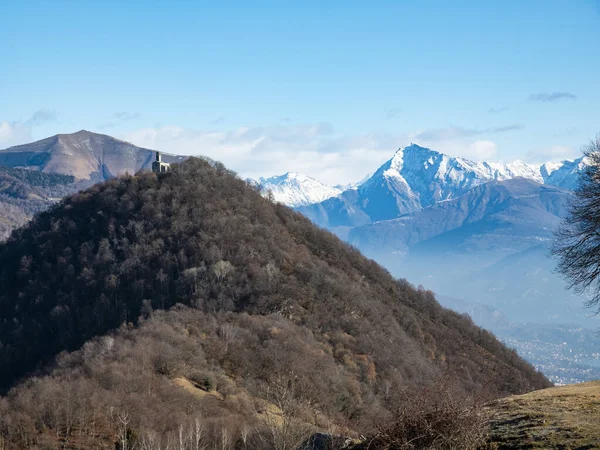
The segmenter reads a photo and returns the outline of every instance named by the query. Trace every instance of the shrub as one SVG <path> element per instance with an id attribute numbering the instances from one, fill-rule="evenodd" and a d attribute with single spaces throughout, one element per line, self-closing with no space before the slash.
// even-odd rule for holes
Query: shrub
<path id="1" fill-rule="evenodd" d="M 214 389 L 214 384 L 210 376 L 199 372 L 194 372 L 190 377 L 190 381 L 200 388 L 206 391 L 210 391 Z"/>
<path id="2" fill-rule="evenodd" d="M 487 415 L 484 411 L 481 399 L 458 397 L 448 387 L 446 382 L 441 382 L 432 389 L 424 389 L 417 395 L 407 399 L 405 405 L 397 411 L 391 424 L 382 428 L 374 435 L 370 437 L 364 447 L 373 450 L 401 450 L 424 449 L 438 450 L 451 449 L 474 450 L 481 448 L 485 444 L 488 432 Z"/>

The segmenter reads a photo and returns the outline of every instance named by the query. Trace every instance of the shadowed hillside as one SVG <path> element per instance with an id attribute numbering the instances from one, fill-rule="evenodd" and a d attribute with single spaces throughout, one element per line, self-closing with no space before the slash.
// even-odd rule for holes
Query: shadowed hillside
<path id="1" fill-rule="evenodd" d="M 17 428 L 32 433 L 52 430 L 63 439 L 72 438 L 73 426 L 94 442 L 118 435 L 117 420 L 106 411 L 128 411 L 132 428 L 174 433 L 178 425 L 193 419 L 190 410 L 219 407 L 221 420 L 256 421 L 256 400 L 267 401 L 284 411 L 289 399 L 297 405 L 294 419 L 318 428 L 366 429 L 389 418 L 404 393 L 435 382 L 443 374 L 456 380 L 461 393 L 485 391 L 492 396 L 524 392 L 550 385 L 544 377 L 487 332 L 473 325 L 470 319 L 440 307 L 431 292 L 413 289 L 406 281 L 393 279 L 386 270 L 291 209 L 271 202 L 219 164 L 193 158 L 160 175 L 149 173 L 113 179 L 67 198 L 20 229 L 0 246 L 0 362 L 0 387 L 7 391 L 20 378 L 36 369 L 46 376 L 26 380 L 5 398 L 4 433 L 18 440 Z M 54 398 L 67 399 L 78 398 L 82 421 L 66 426 Z M 89 430 L 90 411 L 96 411 L 100 429 Z M 169 420 L 155 421 L 157 411 L 171 411 Z M 53 366 L 47 366 L 59 352 L 80 350 L 72 355 L 63 354 Z M 280 386 L 285 394 L 275 395 L 267 386 Z M 25 400 L 32 396 L 42 399 L 32 403 Z M 242 433 L 232 424 L 230 433 Z"/>

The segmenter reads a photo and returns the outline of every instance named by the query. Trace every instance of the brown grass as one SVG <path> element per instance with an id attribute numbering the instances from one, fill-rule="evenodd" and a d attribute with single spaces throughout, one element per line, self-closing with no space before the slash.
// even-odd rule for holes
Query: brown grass
<path id="1" fill-rule="evenodd" d="M 512 396 L 494 402 L 487 407 L 492 414 L 490 443 L 499 449 L 541 448 L 550 449 L 591 449 L 600 448 L 600 381 L 550 388 L 518 396 Z"/>
<path id="2" fill-rule="evenodd" d="M 220 400 L 224 399 L 223 395 L 215 390 L 208 391 L 199 387 L 195 384 L 186 378 L 180 377 L 176 377 L 173 381 L 179 386 L 183 388 L 187 391 L 201 398 L 208 396 L 212 396 Z"/>

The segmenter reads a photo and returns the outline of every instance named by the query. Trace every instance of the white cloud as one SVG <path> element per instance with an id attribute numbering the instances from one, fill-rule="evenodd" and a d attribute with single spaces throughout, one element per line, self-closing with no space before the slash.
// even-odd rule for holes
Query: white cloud
<path id="1" fill-rule="evenodd" d="M 359 180 L 367 173 L 377 167 L 392 155 L 396 147 L 403 143 L 396 138 L 382 133 L 351 136 L 336 135 L 332 125 L 327 123 L 302 125 L 275 125 L 264 127 L 241 128 L 231 131 L 208 131 L 188 129 L 173 126 L 157 128 L 147 128 L 125 133 L 120 137 L 138 146 L 160 149 L 166 152 L 190 155 L 204 155 L 220 161 L 243 176 L 255 178 L 293 171 L 302 172 L 332 184 L 343 183 Z"/>
<path id="2" fill-rule="evenodd" d="M 1 149 L 28 142 L 32 140 L 31 126 L 27 125 L 22 122 L 16 122 L 2 121 L 0 124 L 0 149 Z"/>
<path id="3" fill-rule="evenodd" d="M 544 163 L 550 161 L 561 161 L 567 159 L 573 159 L 581 156 L 581 152 L 571 147 L 567 146 L 556 145 L 548 148 L 540 148 L 529 152 L 526 156 L 527 161 L 534 163 Z"/>
<path id="4" fill-rule="evenodd" d="M 16 145 L 27 143 L 32 141 L 32 128 L 56 120 L 57 116 L 56 112 L 46 109 L 41 109 L 34 112 L 27 120 L 21 121 L 0 121 L 0 149 L 7 148 Z"/>
<path id="5" fill-rule="evenodd" d="M 487 140 L 481 140 L 475 142 L 469 146 L 469 152 L 471 152 L 474 158 L 479 160 L 492 158 L 496 155 L 497 149 L 497 145 L 493 141 Z"/>
<path id="6" fill-rule="evenodd" d="M 371 133 L 351 135 L 336 134 L 333 125 L 326 123 L 299 125 L 282 124 L 260 127 L 245 127 L 230 131 L 195 130 L 174 126 L 138 129 L 118 136 L 139 146 L 162 150 L 170 153 L 192 155 L 204 155 L 220 161 L 244 177 L 256 178 L 281 174 L 290 171 L 302 172 L 332 185 L 357 181 L 375 170 L 384 162 L 391 157 L 397 148 L 413 142 L 453 156 L 460 156 L 476 160 L 489 160 L 497 155 L 497 145 L 491 140 L 475 140 L 484 131 L 478 130 L 465 133 L 463 128 L 454 127 L 448 132 L 439 129 L 423 130 L 408 134 Z M 496 134 L 520 128 L 514 125 L 486 130 Z"/>

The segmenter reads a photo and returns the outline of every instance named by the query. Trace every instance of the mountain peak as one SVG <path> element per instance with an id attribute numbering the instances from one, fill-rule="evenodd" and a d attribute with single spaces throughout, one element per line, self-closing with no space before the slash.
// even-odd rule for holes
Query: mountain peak
<path id="1" fill-rule="evenodd" d="M 61 140 L 73 141 L 78 142 L 85 140 L 93 139 L 99 142 L 116 142 L 126 144 L 138 148 L 129 142 L 116 138 L 112 136 L 100 133 L 93 132 L 88 130 L 83 129 L 72 133 L 66 133 L 58 134 L 53 136 Z"/>
<path id="2" fill-rule="evenodd" d="M 392 158 L 392 160 L 399 158 L 403 158 L 406 154 L 414 157 L 428 155 L 444 155 L 439 152 L 426 147 L 421 146 L 415 143 L 411 143 L 411 144 L 407 146 L 403 146 L 399 147 Z"/>
<path id="3" fill-rule="evenodd" d="M 402 146 L 398 149 L 398 151 L 402 150 L 407 151 L 419 151 L 425 150 L 425 151 L 438 153 L 440 153 L 436 151 L 426 147 L 424 147 L 416 143 L 411 143 L 410 145 Z"/>
<path id="4" fill-rule="evenodd" d="M 309 180 L 319 181 L 311 177 L 302 173 L 296 172 L 286 172 L 285 174 L 268 177 L 262 177 L 258 179 L 261 184 L 267 184 L 280 185 L 287 182 L 294 180 L 302 181 Z"/>
<path id="5" fill-rule="evenodd" d="M 378 221 L 396 218 L 430 206 L 438 202 L 455 198 L 475 187 L 494 180 L 501 181 L 522 177 L 540 184 L 546 184 L 572 190 L 575 186 L 576 174 L 581 168 L 580 160 L 553 165 L 536 166 L 517 159 L 509 163 L 495 162 L 476 162 L 465 158 L 452 156 L 427 148 L 415 143 L 398 148 L 391 158 L 379 167 L 372 176 L 358 186 L 358 190 L 353 192 L 349 189 L 333 203 L 321 204 L 310 213 L 319 224 L 327 226 L 334 223 L 338 226 L 352 226 L 371 221 Z"/>
<path id="6" fill-rule="evenodd" d="M 508 163 L 482 161 L 478 162 L 465 158 L 452 156 L 412 143 L 411 145 L 399 148 L 391 159 L 380 168 L 385 177 L 398 179 L 402 178 L 411 184 L 408 178 L 425 181 L 432 176 L 439 180 L 446 180 L 451 183 L 460 182 L 466 178 L 472 186 L 492 180 L 505 180 L 517 177 L 525 177 L 540 183 L 546 182 L 546 175 L 544 175 L 544 166 L 537 166 L 518 159 Z M 548 165 L 547 169 L 555 170 L 561 165 Z"/>
<path id="7" fill-rule="evenodd" d="M 283 175 L 288 179 L 300 179 L 298 180 L 312 179 L 309 176 L 298 172 L 287 172 Z"/>
<path id="8" fill-rule="evenodd" d="M 98 134 L 99 135 L 98 133 L 94 133 L 88 130 L 82 129 L 78 131 L 73 133 L 67 134 L 62 134 L 64 135 L 81 136 L 85 136 L 94 134 Z"/>
<path id="9" fill-rule="evenodd" d="M 60 138 L 82 139 L 85 139 L 91 137 L 97 137 L 107 139 L 119 140 L 115 138 L 108 135 L 97 133 L 92 132 L 88 130 L 83 129 L 72 133 L 60 133 L 54 136 Z"/>
<path id="10" fill-rule="evenodd" d="M 341 194 L 342 190 L 338 188 L 327 185 L 307 175 L 296 172 L 288 172 L 282 175 L 265 178 L 261 178 L 257 181 L 263 193 L 270 192 L 276 201 L 292 207 L 298 207 L 320 202 Z"/>

